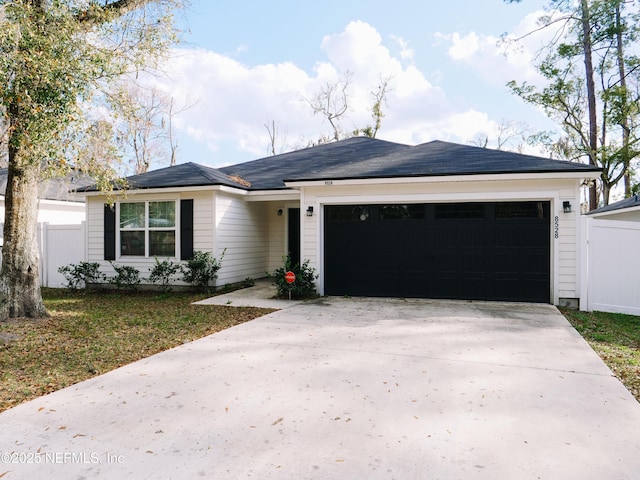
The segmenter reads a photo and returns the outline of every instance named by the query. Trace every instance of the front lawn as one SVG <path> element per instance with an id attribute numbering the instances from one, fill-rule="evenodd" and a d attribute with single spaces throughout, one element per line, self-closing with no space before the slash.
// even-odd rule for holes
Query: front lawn
<path id="1" fill-rule="evenodd" d="M 629 315 L 598 312 L 584 312 L 567 309 L 561 309 L 562 313 L 635 397 L 640 402 L 640 317 Z"/>
<path id="2" fill-rule="evenodd" d="M 81 381 L 167 349 L 205 336 L 269 313 L 271 309 L 190 304 L 206 297 L 201 294 L 173 293 L 167 294 L 151 293 L 123 294 L 102 292 L 73 294 L 61 289 L 43 289 L 43 297 L 51 318 L 32 320 L 23 319 L 0 323 L 0 412 L 23 402 Z"/>

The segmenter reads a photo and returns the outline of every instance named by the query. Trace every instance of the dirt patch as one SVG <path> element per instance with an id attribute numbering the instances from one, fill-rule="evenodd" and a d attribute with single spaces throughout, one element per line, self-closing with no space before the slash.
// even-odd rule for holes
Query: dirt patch
<path id="1" fill-rule="evenodd" d="M 0 345 L 5 345 L 10 343 L 10 342 L 18 340 L 21 337 L 17 334 L 11 333 L 0 332 Z"/>

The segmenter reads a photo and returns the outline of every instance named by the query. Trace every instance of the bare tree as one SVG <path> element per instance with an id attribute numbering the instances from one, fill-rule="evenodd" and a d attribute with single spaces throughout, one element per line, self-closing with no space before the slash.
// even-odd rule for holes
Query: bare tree
<path id="1" fill-rule="evenodd" d="M 388 86 L 393 76 L 387 76 L 385 77 L 381 77 L 377 90 L 370 92 L 370 93 L 374 100 L 371 110 L 373 125 L 368 125 L 365 127 L 354 130 L 354 136 L 363 135 L 371 138 L 375 138 L 382 124 L 382 120 L 385 116 L 382 109 L 382 104 L 386 104 L 387 95 L 390 90 Z"/>
<path id="2" fill-rule="evenodd" d="M 170 166 L 175 166 L 177 161 L 177 156 L 178 142 L 175 137 L 173 125 L 174 117 L 176 114 L 181 112 L 182 110 L 175 112 L 175 101 L 173 97 L 170 97 L 168 102 L 167 119 L 166 125 L 167 131 L 167 136 L 169 145 L 170 153 Z"/>
<path id="3" fill-rule="evenodd" d="M 120 146 L 136 174 L 146 173 L 153 163 L 166 162 L 170 154 L 168 150 L 168 133 L 166 128 L 167 122 L 165 112 L 169 111 L 172 107 L 170 100 L 161 92 L 155 88 L 144 87 L 134 82 L 125 82 L 111 98 L 111 102 L 118 113 L 117 118 L 117 135 Z"/>
<path id="4" fill-rule="evenodd" d="M 472 144 L 483 148 L 487 148 L 491 145 L 498 150 L 510 150 L 520 152 L 524 151 L 524 147 L 529 141 L 530 129 L 528 125 L 522 122 L 506 120 L 504 118 L 498 125 L 495 132 L 495 138 L 490 133 L 479 133 L 471 141 Z"/>
<path id="5" fill-rule="evenodd" d="M 276 120 L 271 120 L 270 123 L 265 123 L 264 126 L 267 130 L 269 138 L 269 146 L 268 150 L 270 155 L 276 155 L 282 153 L 286 150 L 287 141 L 286 140 L 286 129 L 284 135 L 281 135 L 280 130 L 280 123 L 275 121 Z"/>
<path id="6" fill-rule="evenodd" d="M 332 140 L 337 141 L 344 137 L 344 133 L 340 126 L 340 122 L 343 118 L 349 109 L 349 88 L 353 78 L 353 74 L 347 70 L 344 75 L 339 79 L 332 83 L 326 83 L 316 95 L 310 100 L 305 99 L 311 108 L 314 114 L 320 114 L 330 123 L 333 132 Z M 327 137 L 321 137 L 322 140 Z"/>

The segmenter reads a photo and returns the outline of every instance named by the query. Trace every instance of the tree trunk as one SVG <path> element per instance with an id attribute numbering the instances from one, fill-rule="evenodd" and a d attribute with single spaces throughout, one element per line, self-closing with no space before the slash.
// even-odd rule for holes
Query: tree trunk
<path id="1" fill-rule="evenodd" d="M 584 55 L 586 85 L 587 87 L 589 125 L 589 163 L 592 165 L 597 165 L 596 157 L 598 148 L 597 129 L 597 120 L 596 99 L 592 53 L 591 30 L 589 7 L 587 0 L 581 0 L 581 14 L 583 38 L 582 39 Z M 596 186 L 594 185 L 589 188 L 589 210 L 595 210 L 598 206 L 597 193 Z"/>
<path id="2" fill-rule="evenodd" d="M 606 206 L 609 204 L 610 194 L 611 189 L 610 185 L 606 184 L 603 183 L 602 190 L 603 201 L 603 205 Z"/>
<path id="3" fill-rule="evenodd" d="M 623 27 L 621 16 L 621 0 L 617 0 L 615 7 L 616 37 L 616 45 L 619 80 L 621 91 L 624 96 L 623 103 L 625 110 L 622 114 L 622 117 L 620 125 L 622 129 L 622 146 L 623 152 L 624 182 L 625 198 L 630 197 L 632 188 L 631 181 L 629 140 L 631 132 L 629 118 L 626 110 L 628 101 L 625 66 L 624 60 Z"/>
<path id="4" fill-rule="evenodd" d="M 9 147 L 10 158 L 5 199 L 4 243 L 2 249 L 2 266 L 0 274 L 0 321 L 9 318 L 25 317 L 36 318 L 48 316 L 41 295 L 39 276 L 39 258 L 37 238 L 37 227 L 39 172 L 37 167 L 22 161 L 18 158 L 19 154 L 16 149 Z"/>

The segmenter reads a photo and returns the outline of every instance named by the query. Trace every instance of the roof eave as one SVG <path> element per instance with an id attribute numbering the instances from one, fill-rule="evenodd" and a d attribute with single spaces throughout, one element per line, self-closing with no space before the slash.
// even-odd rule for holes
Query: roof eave
<path id="1" fill-rule="evenodd" d="M 296 188 L 312 186 L 325 186 L 338 184 L 345 185 L 350 185 L 402 183 L 460 182 L 469 181 L 491 181 L 517 179 L 547 179 L 551 178 L 558 179 L 575 179 L 580 180 L 598 178 L 601 173 L 601 169 L 596 170 L 566 171 L 554 171 L 544 172 L 540 171 L 518 172 L 465 173 L 434 174 L 434 175 L 423 174 L 407 176 L 369 176 L 347 177 L 328 177 L 309 179 L 287 179 L 283 181 L 288 188 Z"/>
<path id="2" fill-rule="evenodd" d="M 116 196 L 147 194 L 178 193 L 191 192 L 214 191 L 222 191 L 239 195 L 246 195 L 250 192 L 244 188 L 236 187 L 232 187 L 224 185 L 194 185 L 196 186 L 170 187 L 153 187 L 139 188 L 141 187 L 120 190 L 116 190 L 112 193 Z M 106 196 L 106 193 L 101 191 L 89 191 L 85 192 L 78 192 L 78 194 L 86 197 L 99 196 Z"/>

